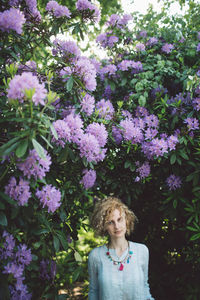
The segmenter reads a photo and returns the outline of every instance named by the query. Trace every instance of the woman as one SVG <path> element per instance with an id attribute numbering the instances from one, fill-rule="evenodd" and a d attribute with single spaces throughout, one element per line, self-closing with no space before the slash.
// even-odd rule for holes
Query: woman
<path id="1" fill-rule="evenodd" d="M 117 198 L 109 197 L 102 201 L 97 201 L 91 220 L 91 225 L 97 234 L 103 236 L 108 235 L 109 239 L 108 244 L 93 249 L 90 253 L 88 259 L 88 267 L 90 284 L 89 285 L 89 300 L 151 300 L 155 299 L 150 294 L 148 282 L 148 264 L 149 256 L 148 249 L 145 245 L 129 241 L 125 238 L 133 231 L 135 222 L 137 221 L 137 218 L 131 210 Z"/>

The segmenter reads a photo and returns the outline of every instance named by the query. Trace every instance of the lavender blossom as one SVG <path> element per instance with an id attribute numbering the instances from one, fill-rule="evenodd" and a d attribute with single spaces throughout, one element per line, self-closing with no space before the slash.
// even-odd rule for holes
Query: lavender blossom
<path id="1" fill-rule="evenodd" d="M 44 176 L 45 178 L 46 172 L 48 172 L 49 171 L 51 163 L 51 159 L 50 155 L 48 155 L 46 149 L 45 152 L 46 158 L 44 159 L 40 158 L 38 154 L 35 149 L 29 151 L 29 154 L 25 161 L 21 162 L 17 164 L 17 167 L 23 172 L 24 176 L 26 176 L 30 179 L 32 175 L 36 180 L 37 178 L 42 179 Z"/>
<path id="2" fill-rule="evenodd" d="M 25 22 L 26 21 L 23 13 L 18 9 L 14 8 L 10 8 L 9 10 L 6 10 L 2 12 L 0 12 L 0 30 L 2 30 L 4 32 L 10 32 L 10 30 L 14 30 L 15 31 L 19 34 L 22 34 L 22 29 L 23 25 Z"/>
<path id="3" fill-rule="evenodd" d="M 65 17 L 70 18 L 71 14 L 71 13 L 67 7 L 62 5 L 60 5 L 55 1 L 49 1 L 46 6 L 46 10 L 49 11 L 51 11 L 56 18 L 57 16 L 57 18 L 65 16 Z"/>
<path id="4" fill-rule="evenodd" d="M 104 147 L 107 141 L 108 134 L 106 130 L 106 128 L 104 124 L 100 124 L 95 122 L 93 123 L 88 125 L 86 129 L 86 133 L 87 133 L 91 134 L 95 136 L 99 143 L 100 148 L 101 147 Z"/>
<path id="5" fill-rule="evenodd" d="M 96 71 L 95 66 L 91 63 L 89 59 L 85 57 L 80 57 L 77 61 L 75 67 L 75 74 L 80 77 L 84 84 L 87 90 L 88 89 L 90 91 L 94 91 L 96 88 Z"/>
<path id="6" fill-rule="evenodd" d="M 138 117 L 145 117 L 149 115 L 149 114 L 146 108 L 144 107 L 138 106 L 135 111 L 135 115 Z"/>
<path id="7" fill-rule="evenodd" d="M 87 169 L 83 170 L 83 177 L 81 181 L 79 182 L 83 184 L 85 189 L 88 189 L 94 186 L 96 179 L 96 174 L 95 170 L 90 170 Z"/>
<path id="8" fill-rule="evenodd" d="M 82 16 L 85 21 L 90 20 L 94 21 L 95 22 L 99 22 L 100 20 L 100 12 L 96 5 L 92 4 L 90 1 L 86 0 L 79 0 L 76 2 L 76 6 L 77 10 L 81 12 L 82 14 Z"/>
<path id="9" fill-rule="evenodd" d="M 56 262 L 54 260 L 50 260 L 52 261 L 46 259 L 46 260 L 43 259 L 40 263 L 40 278 L 44 280 L 53 281 L 55 277 L 56 273 Z"/>
<path id="10" fill-rule="evenodd" d="M 22 244 L 17 247 L 18 249 L 16 253 L 16 259 L 19 265 L 20 264 L 25 265 L 29 265 L 32 260 L 31 249 L 27 249 L 27 245 L 23 244 Z"/>
<path id="11" fill-rule="evenodd" d="M 15 279 L 17 279 L 21 277 L 22 277 L 24 269 L 25 268 L 21 265 L 17 265 L 19 264 L 13 262 L 9 262 L 5 267 L 4 265 L 4 269 L 3 273 L 6 274 L 12 274 Z"/>
<path id="12" fill-rule="evenodd" d="M 114 114 L 114 108 L 112 104 L 109 100 L 102 99 L 96 103 L 96 108 L 100 117 L 103 118 L 107 120 L 111 120 Z"/>
<path id="13" fill-rule="evenodd" d="M 159 122 L 158 117 L 154 115 L 149 115 L 145 117 L 144 120 L 146 123 L 148 127 L 153 128 L 158 128 Z"/>
<path id="14" fill-rule="evenodd" d="M 99 143 L 95 136 L 92 134 L 87 133 L 82 136 L 79 144 L 80 156 L 86 158 L 88 162 L 93 162 L 91 161 L 97 162 L 99 159 L 99 155 L 101 151 Z"/>
<path id="15" fill-rule="evenodd" d="M 44 99 L 46 98 L 47 92 L 43 83 L 41 85 L 39 82 L 37 77 L 28 72 L 25 72 L 20 75 L 15 75 L 13 79 L 10 81 L 9 86 L 7 90 L 9 100 L 16 99 L 14 100 L 18 99 L 20 103 L 23 103 L 27 98 L 25 91 L 30 89 L 34 90 L 34 94 L 33 95 L 32 100 L 35 105 L 42 104 L 40 105 L 45 105 L 45 103 Z"/>
<path id="16" fill-rule="evenodd" d="M 195 130 L 199 129 L 199 123 L 198 119 L 194 118 L 188 118 L 190 117 L 186 118 L 184 122 L 186 123 L 189 131 Z"/>
<path id="17" fill-rule="evenodd" d="M 139 162 L 135 165 L 138 165 L 138 169 L 137 167 L 136 172 L 140 173 L 138 174 L 140 175 L 136 177 L 136 181 L 138 181 L 145 178 L 149 176 L 150 172 L 150 166 L 149 162 L 145 161 L 147 162 L 145 162 L 142 164 L 139 163 Z"/>
<path id="18" fill-rule="evenodd" d="M 170 136 L 169 136 L 167 140 L 168 146 L 170 151 L 173 150 L 175 150 L 176 149 L 176 145 L 179 141 L 177 137 L 178 136 L 172 135 Z"/>
<path id="19" fill-rule="evenodd" d="M 192 103 L 194 107 L 195 110 L 199 111 L 200 109 L 200 97 L 198 98 L 193 99 Z"/>
<path id="20" fill-rule="evenodd" d="M 28 200 L 31 196 L 29 182 L 24 180 L 21 178 L 20 177 L 19 184 L 17 184 L 15 177 L 11 177 L 8 184 L 5 188 L 5 193 L 11 197 L 12 199 L 16 200 L 19 206 L 24 206 L 26 203 L 27 205 Z"/>
<path id="21" fill-rule="evenodd" d="M 61 201 L 61 195 L 60 191 L 50 184 L 45 185 L 40 192 L 39 188 L 36 193 L 36 195 L 39 199 L 44 209 L 45 205 L 48 209 L 49 214 L 50 212 L 54 213 L 60 206 L 61 204 L 60 199 Z"/>
<path id="22" fill-rule="evenodd" d="M 53 49 L 53 54 L 57 55 L 59 52 L 64 59 L 69 61 L 70 62 L 75 62 L 77 58 L 81 55 L 81 52 L 79 48 L 75 42 L 73 41 L 65 41 L 57 39 L 55 39 L 53 43 L 54 44 L 56 48 Z"/>
<path id="23" fill-rule="evenodd" d="M 158 39 L 156 37 L 152 37 L 147 41 L 146 45 L 151 47 L 152 46 L 156 45 L 158 43 Z"/>
<path id="24" fill-rule="evenodd" d="M 58 137 L 58 139 L 55 139 L 54 135 L 51 141 L 56 143 L 56 145 L 60 145 L 63 149 L 66 143 L 71 141 L 71 132 L 69 127 L 65 121 L 63 120 L 55 120 L 57 121 L 53 122 L 53 125 L 57 133 Z"/>
<path id="25" fill-rule="evenodd" d="M 120 144 L 123 139 L 121 132 L 121 130 L 117 127 L 113 125 L 112 128 L 112 135 L 116 143 L 116 144 Z"/>
<path id="26" fill-rule="evenodd" d="M 135 125 L 130 119 L 125 119 L 120 122 L 120 126 L 122 127 L 122 133 L 125 140 L 132 140 L 133 143 L 141 142 L 143 140 L 143 136 L 142 132 L 140 128 L 136 126 Z"/>
<path id="27" fill-rule="evenodd" d="M 176 190 L 176 189 L 181 187 L 182 183 L 181 179 L 180 177 L 173 174 L 171 174 L 166 180 L 166 182 L 168 186 L 171 191 Z"/>
<path id="28" fill-rule="evenodd" d="M 171 44 L 165 43 L 162 47 L 162 51 L 165 53 L 169 54 L 174 48 L 175 47 Z"/>
<path id="29" fill-rule="evenodd" d="M 145 45 L 143 43 L 140 43 L 136 44 L 135 49 L 136 47 L 136 51 L 145 51 Z"/>
<path id="30" fill-rule="evenodd" d="M 26 18 L 28 19 L 32 19 L 33 17 L 36 21 L 40 22 L 42 17 L 41 16 L 41 15 L 38 9 L 37 8 L 37 0 L 25 0 L 25 2 L 27 6 L 26 13 Z"/>
<path id="31" fill-rule="evenodd" d="M 80 116 L 72 113 L 65 118 L 64 119 L 65 122 L 70 130 L 71 141 L 78 144 L 79 143 L 81 138 L 83 134 L 83 122 Z"/>
<path id="32" fill-rule="evenodd" d="M 200 43 L 198 43 L 196 50 L 198 52 L 200 52 Z"/>
<path id="33" fill-rule="evenodd" d="M 95 98 L 92 96 L 86 93 L 86 94 L 82 100 L 81 101 L 81 111 L 85 112 L 86 115 L 89 116 L 94 112 L 95 104 Z"/>

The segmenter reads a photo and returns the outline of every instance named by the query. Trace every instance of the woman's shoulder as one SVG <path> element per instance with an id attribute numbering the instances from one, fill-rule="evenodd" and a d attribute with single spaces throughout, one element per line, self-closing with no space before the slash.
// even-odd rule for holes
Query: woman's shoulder
<path id="1" fill-rule="evenodd" d="M 92 249 L 89 253 L 88 258 L 94 258 L 99 256 L 102 251 L 104 251 L 106 246 L 104 245 L 100 246 L 99 246 Z"/>
<path id="2" fill-rule="evenodd" d="M 141 243 L 140 243 L 129 241 L 130 245 L 130 246 L 132 249 L 136 249 L 140 251 L 147 252 L 148 252 L 148 248 L 145 244 Z"/>

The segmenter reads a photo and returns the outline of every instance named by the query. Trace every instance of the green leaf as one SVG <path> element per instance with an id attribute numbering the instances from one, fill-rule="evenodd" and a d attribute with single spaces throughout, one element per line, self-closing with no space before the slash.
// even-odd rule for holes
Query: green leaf
<path id="1" fill-rule="evenodd" d="M 82 262 L 83 259 L 82 258 L 80 254 L 76 251 L 75 250 L 74 256 L 76 261 L 78 262 Z"/>
<path id="2" fill-rule="evenodd" d="M 42 229 L 37 230 L 33 233 L 36 235 L 41 235 L 47 233 L 51 232 L 50 231 L 50 230 L 46 228 L 42 228 Z"/>
<path id="3" fill-rule="evenodd" d="M 130 161 L 126 161 L 124 165 L 124 169 L 125 167 L 126 169 L 130 167 L 131 163 Z"/>
<path id="4" fill-rule="evenodd" d="M 190 230 L 196 232 L 200 230 L 191 226 L 186 226 L 186 228 Z"/>
<path id="5" fill-rule="evenodd" d="M 5 226 L 7 226 L 8 222 L 7 224 L 7 219 L 5 214 L 2 212 L 0 212 L 0 225 Z"/>
<path id="6" fill-rule="evenodd" d="M 17 148 L 15 154 L 16 152 L 16 156 L 20 158 L 20 157 L 24 157 L 23 156 L 26 152 L 28 145 L 28 140 L 26 139 L 24 140 L 22 140 Z"/>
<path id="7" fill-rule="evenodd" d="M 110 87 L 112 91 L 115 91 L 116 87 L 115 83 L 111 81 L 112 82 L 109 82 Z"/>
<path id="8" fill-rule="evenodd" d="M 40 157 L 40 158 L 45 159 L 46 159 L 45 151 L 43 147 L 34 139 L 32 139 L 32 142 L 35 149 Z"/>
<path id="9" fill-rule="evenodd" d="M 181 152 L 179 153 L 181 157 L 185 159 L 185 160 L 189 160 L 189 158 L 187 154 L 183 151 L 179 151 Z"/>
<path id="10" fill-rule="evenodd" d="M 146 102 L 146 98 L 142 95 L 141 94 L 138 100 L 139 105 L 143 107 L 145 106 Z"/>
<path id="11" fill-rule="evenodd" d="M 56 231 L 56 233 L 64 249 L 64 250 L 68 250 L 69 246 L 68 248 L 68 243 L 66 238 L 64 234 L 62 234 L 64 233 L 60 231 Z"/>
<path id="12" fill-rule="evenodd" d="M 50 123 L 49 126 L 53 135 L 57 141 L 58 137 L 58 136 L 56 131 L 53 125 Z"/>
<path id="13" fill-rule="evenodd" d="M 79 276 L 81 271 L 81 267 L 80 266 L 76 269 L 75 270 L 73 273 L 72 278 L 73 282 L 77 280 Z"/>
<path id="14" fill-rule="evenodd" d="M 53 149 L 53 147 L 50 143 L 45 137 L 41 135 L 41 138 L 46 142 L 49 147 Z"/>
<path id="15" fill-rule="evenodd" d="M 7 201 L 8 203 L 15 206 L 16 205 L 16 201 L 15 201 L 6 194 L 5 194 L 2 192 L 0 192 L 0 197 Z"/>
<path id="16" fill-rule="evenodd" d="M 4 203 L 0 202 L 0 209 L 4 210 L 5 208 L 5 207 Z"/>
<path id="17" fill-rule="evenodd" d="M 194 234 L 190 239 L 192 241 L 199 239 L 200 239 L 200 233 L 196 233 L 198 234 Z"/>
<path id="18" fill-rule="evenodd" d="M 53 243 L 55 251 L 58 252 L 60 247 L 60 243 L 58 237 L 54 235 L 53 238 Z"/>
<path id="19" fill-rule="evenodd" d="M 177 204 L 178 203 L 177 200 L 176 198 L 173 202 L 173 206 L 176 210 Z"/>
<path id="20" fill-rule="evenodd" d="M 74 81 L 73 77 L 70 77 L 68 81 L 67 82 L 66 87 L 68 92 L 69 91 L 70 92 L 71 91 L 73 87 L 73 83 Z"/>
<path id="21" fill-rule="evenodd" d="M 176 155 L 177 154 L 173 153 L 170 158 L 170 164 L 174 164 L 176 161 Z"/>
<path id="22" fill-rule="evenodd" d="M 125 86 L 127 82 L 127 78 L 123 78 L 120 84 L 120 86 Z"/>

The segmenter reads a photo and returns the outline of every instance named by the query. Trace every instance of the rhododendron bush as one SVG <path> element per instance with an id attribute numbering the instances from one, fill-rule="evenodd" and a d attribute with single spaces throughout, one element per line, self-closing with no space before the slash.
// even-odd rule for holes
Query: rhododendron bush
<path id="1" fill-rule="evenodd" d="M 159 15 L 150 8 L 146 16 L 122 14 L 113 14 L 109 16 L 103 30 L 96 38 L 97 47 L 104 48 L 106 58 L 101 60 L 97 56 L 89 57 L 84 55 L 76 41 L 92 31 L 92 26 L 97 26 L 101 16 L 100 7 L 87 0 L 77 0 L 73 11 L 57 1 L 49 1 L 44 9 L 39 9 L 37 1 L 19 0 L 3 1 L 0 14 L 1 92 L 0 179 L 1 183 L 0 222 L 1 227 L 0 258 L 0 291 L 5 299 L 61 299 L 68 296 L 58 295 L 63 283 L 68 285 L 86 273 L 76 248 L 77 234 L 79 229 L 90 214 L 95 197 L 102 197 L 111 193 L 118 196 L 134 210 L 140 221 L 133 239 L 147 243 L 152 253 L 151 265 L 153 295 L 160 299 L 198 299 L 199 287 L 196 279 L 198 270 L 200 229 L 199 222 L 199 179 L 200 73 L 200 25 L 195 17 L 200 6 L 194 2 L 183 17 L 168 18 L 165 8 Z M 64 278 L 59 263 L 59 256 L 64 251 L 68 263 Z M 67 38 L 63 35 L 66 31 L 71 38 Z M 157 268 L 158 260 L 162 267 Z M 157 288 L 158 279 L 161 283 Z"/>

